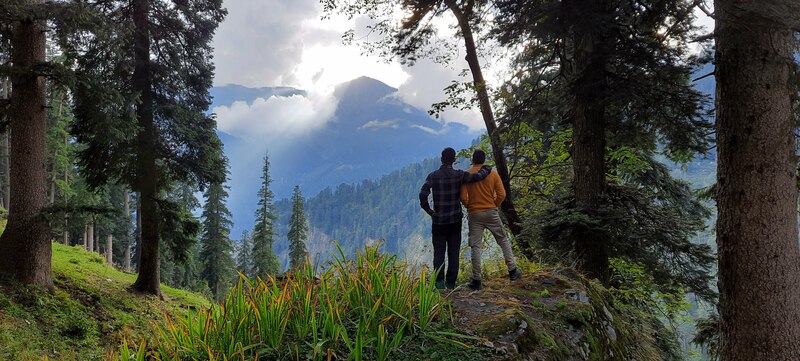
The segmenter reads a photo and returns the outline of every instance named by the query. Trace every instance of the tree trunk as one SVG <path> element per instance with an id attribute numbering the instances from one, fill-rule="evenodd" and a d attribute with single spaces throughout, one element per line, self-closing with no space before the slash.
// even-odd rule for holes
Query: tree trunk
<path id="1" fill-rule="evenodd" d="M 137 186 L 140 196 L 142 218 L 139 271 L 137 279 L 133 286 L 135 291 L 160 295 L 159 240 L 160 216 L 157 202 L 159 181 L 156 163 L 156 139 L 158 135 L 154 124 L 152 82 L 150 58 L 150 36 L 148 19 L 149 5 L 149 0 L 133 0 L 132 4 L 133 20 L 135 28 L 134 38 L 135 50 L 135 64 L 133 76 L 134 89 L 139 95 L 139 101 L 136 106 L 136 113 L 140 129 L 137 139 Z"/>
<path id="2" fill-rule="evenodd" d="M 55 155 L 54 153 L 53 162 L 51 168 L 50 192 L 49 197 L 50 195 L 49 204 L 51 206 L 55 203 L 56 185 L 57 175 L 56 164 L 56 160 L 58 156 L 57 151 Z M 56 122 L 60 120 L 63 114 L 63 94 L 59 99 L 59 103 Z"/>
<path id="3" fill-rule="evenodd" d="M 717 142 L 718 146 L 717 199 L 718 210 L 717 233 L 719 268 L 720 355 L 722 361 L 755 360 L 800 360 L 800 284 L 800 249 L 798 245 L 797 208 L 796 144 L 793 135 L 792 91 L 791 81 L 794 57 L 794 33 L 788 28 L 773 24 L 751 22 L 752 14 L 738 12 L 743 7 L 762 5 L 756 1 L 730 0 L 716 0 L 716 15 Z"/>
<path id="4" fill-rule="evenodd" d="M 602 97 L 608 85 L 606 75 L 606 59 L 603 35 L 589 31 L 592 27 L 580 29 L 575 37 L 574 62 L 572 92 L 574 97 L 572 146 L 573 168 L 573 184 L 577 208 L 589 216 L 596 215 L 602 197 L 606 190 L 605 165 L 605 140 L 604 107 L 602 103 Z M 606 285 L 610 277 L 607 245 L 602 235 L 598 231 L 590 229 L 574 230 L 574 242 L 575 252 L 579 259 L 579 268 L 590 277 L 597 279 Z M 598 14 L 603 12 L 601 1 L 585 0 L 573 5 L 585 9 L 588 14 Z"/>
<path id="5" fill-rule="evenodd" d="M 27 20 L 14 23 L 11 32 L 11 58 L 14 68 L 23 72 L 14 75 L 12 79 L 11 109 L 10 166 L 11 171 L 10 188 L 14 190 L 10 200 L 14 207 L 9 214 L 7 228 L 0 238 L 0 272 L 26 284 L 37 284 L 49 288 L 53 287 L 51 275 L 51 249 L 49 228 L 43 212 L 47 205 L 47 166 L 45 146 L 46 131 L 45 116 L 45 77 L 31 73 L 35 66 L 45 62 L 45 46 L 46 22 L 42 20 Z M 28 0 L 28 4 L 41 4 L 44 0 Z"/>
<path id="6" fill-rule="evenodd" d="M 132 245 L 130 233 L 129 228 L 131 220 L 130 203 L 130 192 L 125 189 L 124 208 L 125 214 L 126 218 L 125 218 L 127 226 L 125 227 L 126 233 L 125 237 L 126 245 L 123 257 L 123 263 L 122 261 L 123 269 L 127 272 L 131 272 L 131 253 Z"/>
<path id="7" fill-rule="evenodd" d="M 7 127 L 4 132 L 0 134 L 0 171 L 2 175 L 2 184 L 0 190 L 0 206 L 8 210 L 10 207 L 10 199 L 9 156 L 9 135 L 10 127 Z M 3 99 L 9 99 L 9 79 L 4 77 L 2 87 Z"/>
<path id="8" fill-rule="evenodd" d="M 95 242 L 94 237 L 94 216 L 92 215 L 91 214 L 87 225 L 87 234 L 86 251 L 90 252 L 94 252 L 94 246 Z"/>
<path id="9" fill-rule="evenodd" d="M 63 242 L 65 245 L 69 245 L 69 232 L 68 228 L 69 224 L 69 214 L 65 211 L 64 217 L 64 221 L 63 225 L 64 229 L 63 234 Z M 69 161 L 64 166 L 64 171 L 63 178 L 65 185 L 69 183 Z M 68 192 L 63 192 L 63 200 L 65 205 L 67 205 L 69 200 L 69 196 Z M 64 135 L 64 140 L 65 150 L 68 143 L 68 135 Z"/>
<path id="10" fill-rule="evenodd" d="M 88 222 L 85 226 L 84 230 L 83 239 L 83 247 L 84 251 L 87 251 L 88 249 Z"/>
<path id="11" fill-rule="evenodd" d="M 110 233 L 107 237 L 105 247 L 105 258 L 108 265 L 113 267 L 113 237 Z"/>
<path id="12" fill-rule="evenodd" d="M 479 102 L 480 109 L 492 147 L 492 153 L 498 173 L 501 178 L 507 196 L 501 205 L 501 209 L 506 217 L 508 227 L 514 235 L 519 235 L 522 230 L 522 222 L 513 202 L 513 194 L 510 183 L 510 175 L 504 152 L 504 146 L 497 127 L 486 85 L 478 57 L 476 45 L 468 17 L 454 0 L 446 0 L 445 3 L 457 19 L 465 43 L 466 53 L 466 59 L 473 77 L 473 82 Z"/>
<path id="13" fill-rule="evenodd" d="M 137 245 L 135 254 L 137 273 L 138 271 L 138 266 L 141 262 L 141 245 L 142 233 L 141 229 L 142 225 L 141 212 L 141 205 L 140 198 L 141 200 L 141 195 L 137 193 L 136 204 L 136 238 L 135 240 Z"/>

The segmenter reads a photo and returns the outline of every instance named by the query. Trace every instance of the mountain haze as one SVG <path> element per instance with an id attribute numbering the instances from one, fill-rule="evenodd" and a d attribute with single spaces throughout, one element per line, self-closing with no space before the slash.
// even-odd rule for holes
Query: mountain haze
<path id="1" fill-rule="evenodd" d="M 288 197 L 294 185 L 299 185 L 305 197 L 311 197 L 326 188 L 344 184 L 358 183 L 366 179 L 375 179 L 405 166 L 438 156 L 444 147 L 465 148 L 478 135 L 459 123 L 447 123 L 432 118 L 426 111 L 407 104 L 396 95 L 397 90 L 375 79 L 360 77 L 337 87 L 332 93 L 336 106 L 332 116 L 320 126 L 292 136 L 272 136 L 268 133 L 262 136 L 251 137 L 247 134 L 229 134 L 223 130 L 219 131 L 230 165 L 230 196 L 228 205 L 233 214 L 234 227 L 232 236 L 237 237 L 244 230 L 252 227 L 256 202 L 255 195 L 260 183 L 260 174 L 264 152 L 269 152 L 273 182 L 271 187 L 277 199 Z M 288 100 L 294 97 L 311 97 L 306 91 L 285 87 L 248 88 L 236 84 L 213 88 L 211 93 L 214 98 L 212 109 L 218 110 L 265 100 Z M 263 114 L 265 121 L 274 115 Z M 227 120 L 220 117 L 219 121 L 222 125 Z M 280 122 L 293 122 L 292 118 Z"/>

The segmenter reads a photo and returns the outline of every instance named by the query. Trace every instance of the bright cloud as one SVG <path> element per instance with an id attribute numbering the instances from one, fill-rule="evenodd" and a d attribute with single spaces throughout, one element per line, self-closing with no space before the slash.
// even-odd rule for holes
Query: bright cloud
<path id="1" fill-rule="evenodd" d="M 245 139 L 260 138 L 274 138 L 300 135 L 321 127 L 332 118 L 336 108 L 337 100 L 332 93 L 320 93 L 310 92 L 307 96 L 295 95 L 287 97 L 273 96 L 266 99 L 258 98 L 251 105 L 244 102 L 235 102 L 230 107 L 226 106 L 215 107 L 213 111 L 217 114 L 218 127 L 222 131 Z"/>

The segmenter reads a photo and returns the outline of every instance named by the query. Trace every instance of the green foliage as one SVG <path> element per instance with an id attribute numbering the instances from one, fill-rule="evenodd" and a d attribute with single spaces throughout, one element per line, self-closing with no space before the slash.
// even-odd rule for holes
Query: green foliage
<path id="1" fill-rule="evenodd" d="M 720 332 L 719 328 L 720 324 L 719 315 L 715 313 L 707 317 L 698 319 L 696 323 L 697 332 L 695 336 L 692 340 L 692 343 L 699 345 L 707 352 L 711 360 L 719 360 L 720 344 Z"/>
<path id="2" fill-rule="evenodd" d="M 252 243 L 253 243 L 252 238 L 247 230 L 245 230 L 236 248 L 236 269 L 246 277 L 249 278 L 255 278 L 255 276 L 252 272 L 253 268 L 253 259 L 252 252 L 253 248 Z"/>
<path id="3" fill-rule="evenodd" d="M 230 228 L 232 224 L 230 219 L 231 215 L 225 204 L 228 194 L 225 190 L 223 185 L 214 183 L 206 191 L 205 195 L 206 201 L 203 208 L 203 232 L 201 237 L 202 249 L 200 253 L 200 260 L 203 265 L 201 275 L 210 288 L 215 298 L 221 299 L 227 291 L 229 283 L 233 278 L 234 262 L 232 256 L 233 247 L 229 238 Z"/>
<path id="4" fill-rule="evenodd" d="M 119 350 L 120 361 L 133 354 L 132 348 L 158 359 L 173 360 L 250 360 L 254 358 L 279 359 L 285 358 L 375 360 L 395 359 L 398 349 L 411 346 L 411 341 L 422 339 L 460 343 L 455 338 L 459 336 L 442 331 L 438 323 L 443 311 L 443 301 L 426 269 L 418 270 L 400 262 L 395 257 L 380 253 L 377 246 L 364 248 L 351 260 L 342 251 L 323 271 L 309 264 L 303 264 L 281 279 L 249 280 L 242 277 L 222 304 L 203 310 L 196 316 L 172 319 L 165 323 L 153 325 L 152 338 L 145 344 L 128 343 Z"/>
<path id="5" fill-rule="evenodd" d="M 691 306 L 686 300 L 686 291 L 679 287 L 667 289 L 656 284 L 653 276 L 649 273 L 644 265 L 627 261 L 623 259 L 614 258 L 609 261 L 613 273 L 611 282 L 615 287 L 608 289 L 618 299 L 654 314 L 659 314 L 668 320 L 674 320 L 678 315 L 687 312 Z"/>
<path id="6" fill-rule="evenodd" d="M 305 242 L 307 240 L 308 226 L 304 209 L 304 201 L 299 186 L 295 186 L 292 198 L 292 211 L 289 223 L 289 231 L 287 235 L 289 242 L 289 250 L 290 268 L 294 269 L 306 262 L 307 252 Z"/>
<path id="7" fill-rule="evenodd" d="M 257 275 L 263 277 L 269 274 L 277 274 L 281 268 L 274 250 L 275 236 L 276 236 L 275 225 L 277 218 L 275 214 L 275 205 L 273 204 L 274 194 L 270 189 L 270 185 L 272 181 L 269 171 L 270 164 L 268 155 L 265 154 L 261 180 L 262 179 L 261 187 L 258 192 L 258 208 L 256 212 L 256 221 L 252 236 L 252 269 L 239 269 L 245 274 L 254 277 Z"/>

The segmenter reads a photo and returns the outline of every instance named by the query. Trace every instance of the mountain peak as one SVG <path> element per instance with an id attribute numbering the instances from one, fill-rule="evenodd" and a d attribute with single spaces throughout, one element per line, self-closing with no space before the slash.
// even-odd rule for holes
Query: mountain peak
<path id="1" fill-rule="evenodd" d="M 362 76 L 347 82 L 339 84 L 336 88 L 334 94 L 337 98 L 341 99 L 348 96 L 362 97 L 367 96 L 372 98 L 376 97 L 379 98 L 396 92 L 398 89 L 392 87 L 376 79 L 365 76 Z"/>

